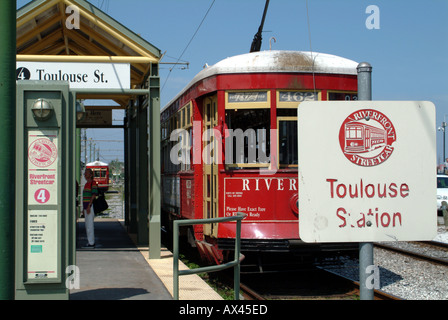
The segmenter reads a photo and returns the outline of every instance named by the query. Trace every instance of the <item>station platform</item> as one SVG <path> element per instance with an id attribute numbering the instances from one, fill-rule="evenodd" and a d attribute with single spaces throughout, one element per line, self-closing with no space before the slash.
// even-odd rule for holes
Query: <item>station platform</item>
<path id="1" fill-rule="evenodd" d="M 70 300 L 173 300 L 173 260 L 172 253 L 164 247 L 161 251 L 161 259 L 148 259 L 148 247 L 136 246 L 126 231 L 122 221 L 115 219 L 95 218 L 95 248 L 83 248 L 88 243 L 85 232 L 84 219 L 79 219 L 77 226 L 77 240 L 76 261 L 80 274 L 80 288 L 70 290 Z M 217 293 L 202 279 L 197 274 L 179 277 L 179 300 L 222 300 L 221 296 Z M 179 269 L 187 268 L 180 260 Z"/>

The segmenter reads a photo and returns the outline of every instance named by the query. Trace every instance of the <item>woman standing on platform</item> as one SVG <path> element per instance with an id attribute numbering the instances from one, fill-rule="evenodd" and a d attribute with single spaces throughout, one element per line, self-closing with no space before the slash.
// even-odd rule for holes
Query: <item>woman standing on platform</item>
<path id="1" fill-rule="evenodd" d="M 93 202 L 97 195 L 98 197 L 98 187 L 97 183 L 93 179 L 93 171 L 87 167 L 84 174 L 85 178 L 87 181 L 84 187 L 83 192 L 83 205 L 85 221 L 85 225 L 88 242 L 86 247 L 91 248 L 95 248 L 94 223 L 94 211 Z"/>

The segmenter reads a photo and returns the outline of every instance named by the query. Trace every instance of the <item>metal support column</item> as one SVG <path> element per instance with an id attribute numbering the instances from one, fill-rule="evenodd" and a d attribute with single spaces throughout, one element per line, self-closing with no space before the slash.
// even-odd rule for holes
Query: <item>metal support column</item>
<path id="1" fill-rule="evenodd" d="M 129 199 L 129 142 L 128 138 L 129 134 L 129 121 L 130 115 L 129 108 L 127 108 L 125 113 L 124 124 L 124 168 L 125 166 L 124 174 L 124 183 L 123 181 L 124 189 L 124 200 L 123 198 L 124 203 L 123 208 L 124 206 L 124 218 L 125 226 L 129 227 L 130 223 L 130 217 L 128 201 Z"/>
<path id="2" fill-rule="evenodd" d="M 144 100 L 148 100 L 146 96 L 141 96 L 138 98 L 137 121 L 137 131 L 136 135 L 137 139 L 136 148 L 137 154 L 137 171 L 138 173 L 136 177 L 137 189 L 137 215 L 138 227 L 137 240 L 140 245 L 147 245 L 149 241 L 148 224 L 148 212 L 149 208 L 148 199 L 148 127 L 148 106 L 144 104 Z"/>
<path id="3" fill-rule="evenodd" d="M 14 298 L 14 266 L 15 210 L 15 132 L 16 80 L 15 74 L 16 66 L 16 1 L 1 1 L 0 8 L 0 29 L 2 34 L 0 38 L 0 134 L 2 149 L 0 156 L 0 166 L 2 169 L 2 182 L 0 186 L 0 300 L 10 300 Z"/>
<path id="4" fill-rule="evenodd" d="M 373 242 L 366 242 L 364 243 L 359 243 L 359 270 L 360 292 L 360 300 L 374 300 L 374 295 L 373 286 L 367 286 L 367 282 L 369 275 L 367 272 L 369 266 L 373 265 Z M 371 78 L 372 68 L 370 64 L 366 62 L 363 62 L 358 65 L 357 69 L 358 73 L 358 100 L 371 100 L 372 96 L 372 91 Z"/>
<path id="5" fill-rule="evenodd" d="M 81 179 L 82 169 L 81 164 L 82 160 L 81 155 L 81 144 L 82 136 L 81 138 L 82 133 L 80 128 L 76 128 L 76 149 L 75 162 L 75 173 L 76 187 L 75 194 L 79 196 L 76 197 L 77 202 L 76 211 L 75 209 L 76 214 L 76 218 L 80 216 L 80 208 L 79 203 L 80 205 L 81 201 L 79 201 L 80 190 L 79 186 L 81 183 Z"/>
<path id="6" fill-rule="evenodd" d="M 158 64 L 151 64 L 151 73 L 149 79 L 148 113 L 149 137 L 148 141 L 149 159 L 149 219 L 149 259 L 160 259 L 161 243 L 161 170 L 161 165 L 160 161 L 161 157 L 160 138 L 160 81 L 158 69 Z"/>
<path id="7" fill-rule="evenodd" d="M 137 233 L 137 203 L 136 205 L 137 197 L 137 191 L 136 184 L 137 176 L 136 165 L 137 161 L 136 144 L 136 127 L 135 108 L 133 105 L 130 109 L 129 117 L 128 140 L 128 152 L 129 166 L 127 167 L 128 173 L 128 179 L 127 183 L 129 192 L 128 191 L 129 221 L 129 233 Z"/>

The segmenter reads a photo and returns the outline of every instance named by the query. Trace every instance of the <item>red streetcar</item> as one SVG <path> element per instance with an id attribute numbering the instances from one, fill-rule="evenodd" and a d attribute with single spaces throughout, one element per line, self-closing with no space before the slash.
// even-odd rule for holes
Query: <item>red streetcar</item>
<path id="1" fill-rule="evenodd" d="M 298 152 L 308 152 L 297 148 L 297 111 L 302 101 L 356 100 L 357 88 L 357 62 L 329 54 L 291 51 L 263 51 L 230 57 L 202 70 L 161 112 L 162 137 L 162 214 L 164 226 L 168 228 L 172 219 L 198 219 L 231 216 L 241 211 L 248 216 L 242 222 L 241 251 L 302 253 L 337 252 L 355 248 L 350 244 L 307 244 L 301 241 L 299 233 L 298 188 Z M 233 250 L 235 234 L 235 222 L 228 222 L 212 225 L 196 225 L 189 230 L 189 241 L 198 247 L 201 256 L 213 263 L 220 263 L 226 259 L 226 253 Z"/>
<path id="2" fill-rule="evenodd" d="M 99 191 L 104 193 L 108 190 L 109 184 L 109 168 L 108 164 L 100 161 L 93 161 L 95 162 L 87 163 L 86 168 L 92 169 L 93 173 L 93 177 L 94 181 L 96 181 L 98 185 Z"/>

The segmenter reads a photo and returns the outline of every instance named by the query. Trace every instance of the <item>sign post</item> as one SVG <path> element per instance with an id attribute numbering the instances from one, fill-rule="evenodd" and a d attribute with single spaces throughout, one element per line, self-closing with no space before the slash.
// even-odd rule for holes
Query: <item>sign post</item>
<path id="1" fill-rule="evenodd" d="M 374 265 L 373 250 L 373 242 L 359 242 L 359 271 L 360 293 L 360 300 L 374 300 L 374 292 L 372 286 L 367 287 L 367 268 Z M 359 64 L 357 68 L 358 76 L 358 100 L 368 100 L 366 101 L 372 100 L 372 91 L 371 78 L 372 68 L 370 64 L 365 62 Z"/>
<path id="2" fill-rule="evenodd" d="M 65 279 L 66 270 L 74 261 L 74 222 L 75 216 L 74 145 L 75 113 L 74 102 L 67 83 L 55 82 L 51 84 L 37 81 L 18 81 L 17 87 L 16 158 L 16 252 L 16 299 L 68 299 L 69 291 Z"/>

